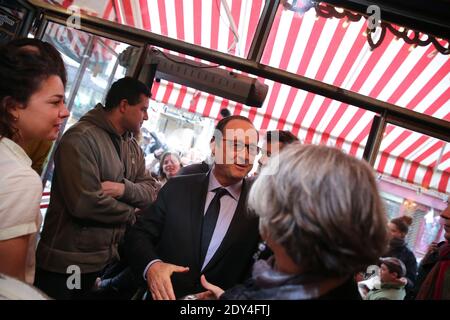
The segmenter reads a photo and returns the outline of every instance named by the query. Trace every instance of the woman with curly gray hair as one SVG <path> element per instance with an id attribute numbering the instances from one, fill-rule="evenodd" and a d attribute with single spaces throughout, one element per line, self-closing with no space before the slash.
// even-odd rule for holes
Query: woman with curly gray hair
<path id="1" fill-rule="evenodd" d="M 260 260 L 254 264 L 252 277 L 247 282 L 225 291 L 211 284 L 202 276 L 202 284 L 208 291 L 198 295 L 199 298 L 218 297 L 222 299 L 361 299 L 353 278 L 354 273 L 377 261 L 385 248 L 387 241 L 386 217 L 376 184 L 372 168 L 365 162 L 345 154 L 341 151 L 324 146 L 304 145 L 295 143 L 285 148 L 278 156 L 273 158 L 252 187 L 249 197 L 249 205 L 260 218 L 260 233 L 274 253 L 268 261 Z"/>

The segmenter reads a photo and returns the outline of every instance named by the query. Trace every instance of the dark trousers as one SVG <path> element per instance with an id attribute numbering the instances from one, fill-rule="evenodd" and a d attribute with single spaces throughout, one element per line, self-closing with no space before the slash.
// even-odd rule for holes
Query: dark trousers
<path id="1" fill-rule="evenodd" d="M 59 300 L 80 300 L 95 299 L 95 295 L 92 293 L 92 289 L 95 283 L 96 278 L 100 276 L 100 272 L 88 273 L 80 274 L 80 288 L 69 289 L 67 281 L 72 274 L 65 274 L 52 272 L 37 268 L 35 276 L 35 281 L 34 285 L 52 298 Z"/>

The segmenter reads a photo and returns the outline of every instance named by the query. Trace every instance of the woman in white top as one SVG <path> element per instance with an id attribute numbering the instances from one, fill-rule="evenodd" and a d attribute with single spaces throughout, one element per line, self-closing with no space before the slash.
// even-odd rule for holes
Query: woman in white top
<path id="1" fill-rule="evenodd" d="M 22 148 L 33 139 L 56 140 L 64 119 L 70 115 L 64 103 L 64 95 L 65 73 L 61 71 L 62 60 L 56 50 L 43 42 L 36 40 L 29 45 L 19 46 L 10 43 L 0 47 L 0 272 L 30 283 L 34 281 L 34 260 L 36 241 L 36 235 L 39 230 L 41 220 L 39 207 L 42 193 L 42 184 L 39 176 L 31 167 L 31 160 Z"/>

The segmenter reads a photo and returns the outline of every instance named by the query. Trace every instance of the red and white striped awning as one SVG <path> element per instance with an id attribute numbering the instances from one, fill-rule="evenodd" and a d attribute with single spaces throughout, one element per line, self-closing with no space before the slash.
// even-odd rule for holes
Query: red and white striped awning
<path id="1" fill-rule="evenodd" d="M 450 121 L 450 56 L 441 54 L 431 45 L 424 47 L 412 47 L 388 32 L 382 44 L 372 52 L 366 41 L 366 20 L 348 23 L 344 20 L 317 17 L 314 10 L 310 10 L 302 16 L 279 6 L 264 52 L 261 63 L 331 84 L 431 116 Z M 339 147 L 354 155 L 361 157 L 367 140 L 374 113 L 311 93 L 265 79 L 260 79 L 269 85 L 269 91 L 262 109 L 250 108 L 241 104 L 162 80 L 153 84 L 152 93 L 155 100 L 217 119 L 221 108 L 227 107 L 233 114 L 248 116 L 259 130 L 281 129 L 290 130 L 306 143 L 323 143 Z M 226 0 L 232 20 L 228 18 L 223 2 L 219 0 L 137 0 L 69 1 L 65 0 L 58 2 L 66 7 L 72 3 L 113 21 L 242 57 L 246 57 L 264 4 L 263 0 Z M 376 171 L 424 187 L 450 194 L 450 149 L 448 143 L 398 127 L 388 125 L 381 146 L 380 155 L 375 165 Z"/>
<path id="2" fill-rule="evenodd" d="M 55 23 L 51 23 L 46 31 L 46 38 L 43 40 L 48 40 L 60 50 L 67 55 L 77 61 L 80 61 L 83 55 L 90 38 L 90 35 L 75 28 L 68 28 L 64 25 L 60 25 Z M 66 8 L 70 7 L 73 13 L 79 13 L 94 16 L 98 16 L 104 19 L 112 21 L 116 21 L 117 19 L 112 3 L 108 1 L 91 2 L 88 7 L 84 6 L 83 1 L 79 1 L 75 2 L 70 0 L 64 0 L 56 2 Z M 111 51 L 106 48 L 106 45 L 113 49 L 119 44 L 115 41 L 106 38 L 103 43 L 97 42 L 93 43 L 92 52 L 91 56 L 94 62 L 100 64 L 106 63 L 113 58 Z M 75 19 L 70 23 L 76 23 Z M 51 1 L 49 2 L 53 3 L 56 1 Z"/>

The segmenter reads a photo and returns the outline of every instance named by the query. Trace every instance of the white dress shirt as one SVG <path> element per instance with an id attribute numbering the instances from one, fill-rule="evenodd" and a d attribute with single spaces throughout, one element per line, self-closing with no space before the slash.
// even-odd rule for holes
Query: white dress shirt
<path id="1" fill-rule="evenodd" d="M 204 214 L 205 214 L 215 194 L 214 189 L 218 188 L 225 188 L 229 193 L 229 194 L 222 196 L 220 200 L 220 209 L 218 218 L 205 258 L 202 268 L 202 271 L 214 255 L 222 242 L 229 227 L 237 207 L 242 187 L 242 180 L 236 184 L 224 187 L 217 181 L 212 171 L 209 173 L 209 181 L 208 190 L 204 210 Z"/>

